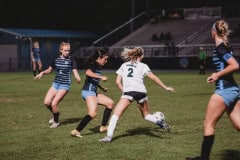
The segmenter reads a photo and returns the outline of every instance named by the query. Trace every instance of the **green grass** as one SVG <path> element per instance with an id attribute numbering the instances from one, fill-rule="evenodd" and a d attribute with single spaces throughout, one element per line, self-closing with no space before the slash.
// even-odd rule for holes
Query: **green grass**
<path id="1" fill-rule="evenodd" d="M 172 86 L 176 89 L 176 93 L 172 94 L 160 88 L 153 82 L 146 78 L 145 81 L 148 91 L 149 100 L 152 111 L 161 111 L 165 113 L 167 121 L 171 123 L 172 129 L 170 133 L 164 133 L 155 125 L 143 120 L 140 115 L 135 103 L 131 105 L 121 118 L 116 129 L 112 143 L 107 144 L 98 142 L 98 139 L 105 137 L 105 133 L 98 133 L 103 111 L 103 107 L 99 106 L 98 117 L 92 121 L 82 132 L 83 138 L 74 138 L 70 136 L 70 131 L 74 129 L 87 112 L 87 107 L 81 97 L 80 93 L 84 79 L 83 72 L 79 71 L 83 80 L 81 84 L 77 84 L 74 80 L 69 93 L 59 106 L 61 114 L 60 116 L 61 126 L 55 129 L 50 129 L 48 123 L 50 116 L 48 110 L 44 107 L 43 102 L 44 97 L 54 78 L 54 74 L 46 75 L 41 80 L 33 80 L 31 72 L 11 73 L 0 73 L 0 159 L 3 160 L 69 160 L 92 160 L 96 159 L 101 160 L 109 159 L 120 160 L 184 160 L 186 156 L 199 156 L 203 131 L 202 124 L 208 100 L 214 89 L 214 85 L 210 85 L 205 82 L 208 75 L 197 75 L 197 71 L 189 72 L 155 72 L 164 83 Z M 225 113 L 217 125 L 215 142 L 212 150 L 211 159 L 216 160 L 229 160 L 240 159 L 240 152 L 239 133 L 234 130 Z M 115 84 L 115 73 L 105 72 L 109 79 L 104 85 L 109 89 L 107 93 L 116 103 L 121 95 L 120 94 Z M 240 75 L 235 73 L 235 78 L 239 81 Z"/>

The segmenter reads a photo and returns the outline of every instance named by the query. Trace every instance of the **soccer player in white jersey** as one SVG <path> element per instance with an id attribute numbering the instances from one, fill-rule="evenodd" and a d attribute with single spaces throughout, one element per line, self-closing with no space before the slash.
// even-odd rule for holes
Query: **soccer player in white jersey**
<path id="1" fill-rule="evenodd" d="M 98 141 L 105 142 L 112 142 L 113 133 L 116 127 L 117 122 L 124 112 L 133 101 L 136 101 L 144 119 L 153 123 L 159 126 L 163 129 L 168 132 L 170 129 L 170 125 L 166 123 L 164 119 L 158 120 L 152 113 L 151 115 L 148 102 L 147 91 L 143 81 L 145 76 L 149 77 L 152 80 L 158 85 L 166 90 L 171 92 L 175 92 L 174 88 L 167 86 L 151 71 L 147 64 L 141 62 L 144 56 L 144 50 L 140 47 L 136 47 L 132 49 L 125 48 L 122 52 L 121 56 L 128 61 L 122 64 L 120 68 L 116 72 L 117 74 L 116 83 L 118 87 L 122 93 L 122 95 L 116 106 L 114 108 L 113 114 L 111 117 L 110 122 L 108 127 L 107 136 Z"/>
<path id="2" fill-rule="evenodd" d="M 53 117 L 49 120 L 50 128 L 55 128 L 59 126 L 60 125 L 59 120 L 59 111 L 58 106 L 60 102 L 61 102 L 68 92 L 70 88 L 71 80 L 71 72 L 73 72 L 74 76 L 78 83 L 80 83 L 81 79 L 78 72 L 77 67 L 76 61 L 73 60 L 70 56 L 70 43 L 61 42 L 59 49 L 60 54 L 47 69 L 41 72 L 36 76 L 35 75 L 35 79 L 40 79 L 44 74 L 48 74 L 52 72 L 55 68 L 56 72 L 56 75 L 54 81 L 48 91 L 45 97 L 44 101 L 44 105 L 49 109 L 53 116 Z"/>

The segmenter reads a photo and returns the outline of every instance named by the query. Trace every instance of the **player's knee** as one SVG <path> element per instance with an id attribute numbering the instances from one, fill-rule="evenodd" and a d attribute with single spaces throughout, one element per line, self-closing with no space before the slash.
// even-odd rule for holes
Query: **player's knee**
<path id="1" fill-rule="evenodd" d="M 209 122 L 205 120 L 203 123 L 203 126 L 205 130 L 206 130 L 214 128 L 211 122 L 210 124 Z"/>
<path id="2" fill-rule="evenodd" d="M 215 124 L 211 122 L 204 122 L 204 134 L 207 135 L 213 135 L 215 132 Z"/>
<path id="3" fill-rule="evenodd" d="M 234 125 L 234 127 L 239 133 L 240 131 L 240 124 L 236 125 Z"/>
<path id="4" fill-rule="evenodd" d="M 93 119 L 97 117 L 97 113 L 96 112 L 92 112 L 88 114 L 90 115 L 89 116 Z"/>
<path id="5" fill-rule="evenodd" d="M 51 106 L 51 102 L 48 102 L 44 101 L 44 106 L 48 107 Z"/>
<path id="6" fill-rule="evenodd" d="M 109 102 L 109 104 L 107 106 L 107 108 L 112 109 L 114 106 L 114 101 L 113 101 Z"/>

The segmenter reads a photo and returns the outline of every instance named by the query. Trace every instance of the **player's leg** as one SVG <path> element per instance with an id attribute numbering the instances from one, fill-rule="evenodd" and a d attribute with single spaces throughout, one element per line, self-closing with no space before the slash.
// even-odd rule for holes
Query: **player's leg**
<path id="1" fill-rule="evenodd" d="M 32 61 L 32 67 L 33 75 L 35 78 L 36 74 L 36 65 L 37 65 L 35 60 Z"/>
<path id="2" fill-rule="evenodd" d="M 42 63 L 40 59 L 38 61 L 38 72 L 40 73 L 42 70 Z"/>
<path id="3" fill-rule="evenodd" d="M 110 116 L 112 112 L 112 109 L 114 105 L 114 101 L 110 98 L 102 94 L 98 94 L 97 97 L 98 104 L 105 106 L 105 109 L 103 115 L 102 122 L 100 128 L 100 132 L 104 132 L 107 131 L 107 124 L 109 120 Z"/>
<path id="4" fill-rule="evenodd" d="M 168 132 L 170 131 L 170 125 L 166 123 L 164 119 L 157 119 L 157 117 L 156 117 L 152 114 L 150 114 L 150 112 L 148 100 L 146 100 L 142 103 L 139 103 L 138 106 L 141 112 L 142 116 L 145 120 L 149 121 L 159 126 L 161 127 L 159 128 L 161 128 Z"/>
<path id="5" fill-rule="evenodd" d="M 216 124 L 221 117 L 225 111 L 226 107 L 224 103 L 224 101 L 222 97 L 216 94 L 213 94 L 210 99 L 207 108 L 204 123 L 204 135 L 201 150 L 201 155 L 200 157 L 190 158 L 186 158 L 186 160 L 209 160 L 209 158 L 212 146 L 214 142 L 214 140 L 215 128 Z"/>
<path id="6" fill-rule="evenodd" d="M 45 96 L 44 100 L 44 104 L 49 111 L 50 111 L 52 116 L 51 117 L 49 121 L 49 125 L 50 124 L 54 123 L 53 112 L 52 105 L 52 101 L 55 96 L 57 92 L 56 88 L 55 88 L 52 86 L 51 86 L 48 91 L 46 95 Z"/>
<path id="7" fill-rule="evenodd" d="M 86 115 L 85 116 L 82 120 L 78 125 L 76 129 L 71 131 L 71 135 L 77 137 L 82 137 L 81 134 L 81 132 L 91 120 L 97 116 L 97 108 L 98 104 L 97 103 L 97 99 L 96 95 L 90 95 L 93 93 L 88 93 L 89 95 L 85 97 L 85 99 L 88 109 L 88 114 Z"/>
<path id="8" fill-rule="evenodd" d="M 238 100 L 235 105 L 233 109 L 229 115 L 231 121 L 234 127 L 239 131 L 240 131 L 240 100 Z"/>
<path id="9" fill-rule="evenodd" d="M 44 104 L 51 113 L 53 113 L 52 106 L 52 101 L 55 96 L 57 92 L 57 90 L 52 86 L 51 86 L 45 96 L 44 100 Z"/>
<path id="10" fill-rule="evenodd" d="M 51 128 L 55 128 L 59 126 L 59 115 L 60 115 L 58 106 L 59 104 L 67 94 L 68 92 L 68 90 L 63 89 L 59 89 L 56 94 L 52 101 L 52 107 L 53 113 L 54 123 L 51 123 L 53 124 L 49 127 Z"/>
<path id="11" fill-rule="evenodd" d="M 216 124 L 221 117 L 225 111 L 226 107 L 223 99 L 220 95 L 214 94 L 210 99 L 208 105 L 204 122 L 204 134 L 202 146 L 201 153 L 201 157 L 205 158 L 203 159 L 208 159 L 210 155 L 211 149 L 214 142 L 214 140 L 215 128 Z"/>
<path id="12" fill-rule="evenodd" d="M 129 99 L 125 98 L 121 98 L 118 102 L 114 109 L 113 114 L 111 117 L 108 128 L 107 132 L 107 136 L 102 139 L 98 140 L 100 141 L 105 142 L 111 142 L 113 135 L 115 129 L 118 121 L 121 116 L 125 111 L 131 103 L 131 101 Z"/>

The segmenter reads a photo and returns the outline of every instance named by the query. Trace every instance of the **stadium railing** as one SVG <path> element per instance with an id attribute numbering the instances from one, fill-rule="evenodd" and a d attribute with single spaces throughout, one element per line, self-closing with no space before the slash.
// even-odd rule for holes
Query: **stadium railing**
<path id="1" fill-rule="evenodd" d="M 206 51 L 208 56 L 211 56 L 211 54 L 214 48 L 215 48 L 215 44 L 182 44 L 174 46 L 156 45 L 141 45 L 141 46 L 144 50 L 144 56 L 147 57 L 195 57 L 198 55 L 199 47 L 203 47 L 205 51 Z M 78 53 L 75 54 L 75 57 L 79 57 L 82 58 L 87 57 L 92 54 L 94 53 L 95 49 L 104 48 L 102 47 L 95 47 L 91 46 L 93 47 L 85 47 L 80 49 Z M 122 51 L 124 47 L 131 48 L 136 47 L 134 46 L 123 46 L 121 47 L 111 47 L 105 48 L 108 50 L 109 54 L 115 57 L 119 57 L 121 52 Z M 233 52 L 235 56 L 240 56 L 240 43 L 235 43 L 231 44 L 232 47 L 234 52 Z"/>

